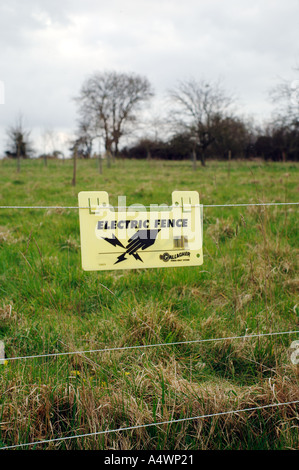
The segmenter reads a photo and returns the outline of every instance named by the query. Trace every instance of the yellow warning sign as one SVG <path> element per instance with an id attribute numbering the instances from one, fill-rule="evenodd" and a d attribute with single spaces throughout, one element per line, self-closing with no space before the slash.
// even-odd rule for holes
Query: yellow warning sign
<path id="1" fill-rule="evenodd" d="M 140 204 L 127 207 L 114 207 L 109 204 L 109 197 L 106 191 L 90 191 L 78 193 L 79 207 L 82 268 L 87 271 L 168 267 L 194 266 L 203 264 L 202 241 L 202 207 L 199 203 L 199 194 L 195 191 L 173 191 L 172 196 L 172 206 L 152 204 L 146 207 Z"/>

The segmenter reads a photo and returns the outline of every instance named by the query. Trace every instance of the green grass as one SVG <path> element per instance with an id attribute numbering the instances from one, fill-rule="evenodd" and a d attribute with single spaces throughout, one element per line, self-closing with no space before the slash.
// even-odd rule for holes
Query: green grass
<path id="1" fill-rule="evenodd" d="M 298 232 L 298 206 L 204 208 L 204 263 L 201 267 L 97 272 L 83 272 L 81 267 L 78 211 L 70 209 L 18 210 L 0 209 L 0 339 L 4 341 L 8 357 L 174 342 L 280 331 L 298 330 Z M 0 365 L 0 445 L 5 446 L 69 436 L 275 403 L 299 400 L 298 368 L 290 362 L 289 347 L 298 335 L 289 335 L 150 348 L 11 361 L 6 366 Z M 77 186 L 72 187 L 72 162 L 49 161 L 46 168 L 41 161 L 24 161 L 18 175 L 14 161 L 0 161 L 1 205 L 77 206 L 77 192 L 85 190 L 103 190 L 108 192 L 112 204 L 118 204 L 118 196 L 127 196 L 127 204 L 171 203 L 172 190 L 198 190 L 202 205 L 299 201 L 299 165 L 295 163 L 232 162 L 229 175 L 226 162 L 211 162 L 194 172 L 190 162 L 118 161 L 100 176 L 95 160 L 78 162 Z M 85 449 L 299 449 L 296 406 L 288 406 L 157 426 L 39 445 L 34 448 Z"/>

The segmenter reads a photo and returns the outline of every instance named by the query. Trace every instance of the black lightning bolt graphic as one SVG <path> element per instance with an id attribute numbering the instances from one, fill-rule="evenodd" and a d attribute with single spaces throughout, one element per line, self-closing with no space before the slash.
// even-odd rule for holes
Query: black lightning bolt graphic
<path id="1" fill-rule="evenodd" d="M 125 255 L 133 255 L 136 260 L 142 260 L 137 252 L 140 249 L 144 250 L 151 246 L 155 243 L 157 235 L 160 229 L 155 230 L 140 230 L 133 235 L 129 240 L 127 245 L 125 253 L 119 256 L 115 264 L 117 264 L 122 261 L 126 259 Z"/>
<path id="2" fill-rule="evenodd" d="M 122 243 L 113 234 L 111 239 L 107 237 L 103 239 L 114 246 L 119 246 L 127 250 L 119 256 L 118 255 L 117 261 L 113 264 L 117 264 L 127 259 L 125 255 L 133 255 L 136 260 L 143 262 L 141 258 L 137 252 L 140 249 L 144 250 L 151 246 L 155 243 L 157 235 L 160 229 L 155 230 L 146 230 L 140 230 L 133 235 L 128 241 L 128 242 L 125 248 Z"/>
<path id="3" fill-rule="evenodd" d="M 125 248 L 121 242 L 119 241 L 117 237 L 114 236 L 116 235 L 112 235 L 112 238 L 107 238 L 109 237 L 104 238 L 103 236 L 103 239 L 111 244 L 116 247 L 117 246 L 121 246 L 119 247 Z"/>

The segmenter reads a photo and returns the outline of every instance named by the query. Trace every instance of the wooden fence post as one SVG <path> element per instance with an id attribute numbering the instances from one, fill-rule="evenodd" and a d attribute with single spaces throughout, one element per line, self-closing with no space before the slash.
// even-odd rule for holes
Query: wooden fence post
<path id="1" fill-rule="evenodd" d="M 74 148 L 73 159 L 73 174 L 72 185 L 75 186 L 76 186 L 76 173 L 77 157 L 77 147 L 75 144 Z"/>

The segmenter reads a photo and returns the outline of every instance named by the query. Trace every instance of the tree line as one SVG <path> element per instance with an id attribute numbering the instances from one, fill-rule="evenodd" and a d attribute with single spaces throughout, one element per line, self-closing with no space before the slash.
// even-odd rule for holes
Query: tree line
<path id="1" fill-rule="evenodd" d="M 221 83 L 190 79 L 180 82 L 173 89 L 169 90 L 166 105 L 167 111 L 160 119 L 146 116 L 154 92 L 151 84 L 147 78 L 136 74 L 109 71 L 94 73 L 85 80 L 78 94 L 74 99 L 77 106 L 77 127 L 74 138 L 70 143 L 70 150 L 76 158 L 91 158 L 97 150 L 96 146 L 102 143 L 108 167 L 115 158 L 183 160 L 192 159 L 194 168 L 199 161 L 203 166 L 209 158 L 222 159 L 258 157 L 274 161 L 299 160 L 299 82 L 281 82 L 271 93 L 271 98 L 276 104 L 274 118 L 264 128 L 257 128 L 253 123 L 242 118 L 234 111 L 236 101 L 223 88 Z M 6 156 L 20 160 L 31 156 L 31 147 L 28 134 L 21 121 L 7 130 L 10 146 L 6 152 Z M 125 137 L 134 143 L 124 145 Z"/>

